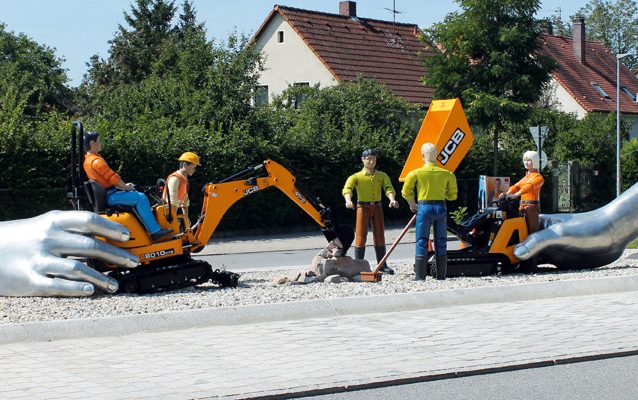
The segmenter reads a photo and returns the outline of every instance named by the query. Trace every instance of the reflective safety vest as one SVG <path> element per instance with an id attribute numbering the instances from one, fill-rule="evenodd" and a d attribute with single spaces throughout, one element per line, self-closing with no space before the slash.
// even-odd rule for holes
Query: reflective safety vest
<path id="1" fill-rule="evenodd" d="M 167 186 L 164 191 L 163 198 L 166 202 L 168 187 L 168 182 L 171 177 L 176 177 L 179 181 L 177 199 L 170 198 L 172 203 L 177 206 L 182 206 L 184 202 L 188 197 L 189 184 L 187 178 L 177 171 L 169 175 L 166 180 Z"/>

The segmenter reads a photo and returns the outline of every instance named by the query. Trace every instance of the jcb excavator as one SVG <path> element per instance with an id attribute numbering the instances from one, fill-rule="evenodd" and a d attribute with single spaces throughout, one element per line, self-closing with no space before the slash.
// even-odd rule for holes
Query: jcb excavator
<path id="1" fill-rule="evenodd" d="M 213 268 L 208 262 L 193 259 L 190 254 L 200 252 L 206 245 L 229 208 L 239 200 L 271 187 L 277 188 L 301 208 L 319 225 L 331 248 L 336 248 L 336 255 L 345 255 L 354 238 L 353 229 L 348 226 L 336 225 L 332 218 L 330 209 L 323 205 L 320 199 L 307 193 L 296 184 L 296 178 L 284 167 L 272 160 L 267 160 L 256 166 L 247 168 L 216 183 L 208 183 L 203 187 L 204 198 L 200 216 L 192 227 L 187 225 L 183 215 L 177 215 L 175 207 L 170 205 L 170 198 L 165 202 L 154 196 L 159 202 L 153 206 L 153 212 L 162 229 L 171 229 L 175 234 L 157 242 L 153 241 L 132 208 L 122 207 L 107 207 L 105 189 L 94 181 L 87 181 L 82 166 L 83 154 L 82 147 L 84 131 L 81 121 L 75 121 L 71 128 L 72 167 L 71 182 L 67 196 L 76 210 L 84 210 L 92 206 L 92 210 L 127 227 L 130 231 L 130 239 L 124 243 L 106 241 L 115 246 L 124 248 L 140 258 L 137 268 L 127 269 L 103 264 L 95 260 L 89 260 L 92 266 L 116 279 L 120 284 L 118 292 L 133 293 L 148 293 L 165 291 L 192 286 L 211 281 L 223 287 L 237 287 L 239 275 Z"/>

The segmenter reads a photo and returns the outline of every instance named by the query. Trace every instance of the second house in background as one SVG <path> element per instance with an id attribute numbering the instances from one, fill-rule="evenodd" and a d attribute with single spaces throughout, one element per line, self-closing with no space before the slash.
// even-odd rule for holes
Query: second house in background
<path id="1" fill-rule="evenodd" d="M 256 104 L 267 103 L 290 86 L 301 85 L 328 87 L 342 82 L 355 80 L 359 75 L 385 85 L 393 95 L 427 109 L 433 97 L 433 89 L 424 86 L 420 79 L 427 73 L 419 56 L 434 54 L 419 37 L 421 32 L 417 25 L 369 19 L 357 16 L 355 1 L 341 1 L 339 5 L 339 14 L 334 14 L 276 5 L 253 37 L 256 50 L 261 52 L 265 59 L 264 70 L 259 79 L 259 86 L 254 100 Z"/>

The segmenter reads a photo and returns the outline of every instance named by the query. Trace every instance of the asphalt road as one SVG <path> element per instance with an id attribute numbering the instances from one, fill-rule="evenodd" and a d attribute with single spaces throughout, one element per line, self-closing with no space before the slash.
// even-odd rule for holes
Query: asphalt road
<path id="1" fill-rule="evenodd" d="M 196 258 L 204 260 L 210 263 L 214 268 L 224 267 L 229 270 L 235 272 L 240 272 L 275 269 L 299 269 L 308 268 L 311 264 L 312 258 L 320 252 L 319 248 L 312 249 L 299 249 L 268 251 L 233 253 L 210 255 L 194 255 Z M 414 260 L 415 243 L 398 244 L 388 260 L 392 262 L 407 260 Z M 372 265 L 376 266 L 376 260 L 373 246 L 368 246 L 366 250 L 366 259 Z M 349 249 L 348 255 L 353 257 L 353 250 Z"/>
<path id="2" fill-rule="evenodd" d="M 398 400 L 411 399 L 446 400 L 450 399 L 461 400 L 469 399 L 514 400 L 559 399 L 595 400 L 604 399 L 638 399 L 638 382 L 635 378 L 638 373 L 638 355 L 585 362 L 475 376 L 396 386 L 302 398 L 316 400 Z"/>

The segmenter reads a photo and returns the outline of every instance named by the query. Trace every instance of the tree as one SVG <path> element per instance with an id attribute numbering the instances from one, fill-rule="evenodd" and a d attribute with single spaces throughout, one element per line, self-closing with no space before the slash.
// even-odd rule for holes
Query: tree
<path id="1" fill-rule="evenodd" d="M 291 87 L 273 100 L 271 126 L 268 130 L 273 131 L 272 144 L 278 147 L 286 159 L 286 165 L 294 171 L 303 171 L 303 176 L 298 179 L 309 186 L 320 186 L 324 195 L 322 199 L 331 205 L 342 204 L 341 190 L 348 175 L 361 168 L 361 152 L 368 147 L 379 150 L 379 164 L 381 169 L 392 177 L 398 177 L 415 138 L 424 114 L 414 106 L 392 95 L 386 87 L 372 80 L 359 77 L 355 81 L 341 83 L 335 86 L 325 88 L 313 87 Z M 293 101 L 301 97 L 306 99 L 300 104 Z M 304 178 L 311 178 L 307 183 Z"/>
<path id="2" fill-rule="evenodd" d="M 602 206 L 613 199 L 615 192 L 616 139 L 615 130 L 615 114 L 611 113 L 606 115 L 590 113 L 570 129 L 565 130 L 555 137 L 554 157 L 559 160 L 577 160 L 584 166 L 589 167 L 598 171 L 598 180 L 588 202 Z"/>
<path id="3" fill-rule="evenodd" d="M 609 0 L 591 0 L 588 4 L 579 10 L 577 14 L 584 15 L 587 29 L 586 35 L 589 40 L 596 40 L 601 42 L 616 54 L 627 53 L 634 53 L 638 51 L 638 8 L 635 0 L 618 0 L 613 2 Z M 622 60 L 628 68 L 632 70 L 638 66 L 638 60 L 634 57 L 628 57 Z"/>
<path id="4" fill-rule="evenodd" d="M 634 138 L 624 143 L 622 150 L 622 160 L 621 164 L 622 168 L 622 189 L 626 190 L 638 182 L 638 139 Z"/>
<path id="5" fill-rule="evenodd" d="M 39 44 L 23 34 L 17 35 L 6 30 L 6 26 L 0 22 L 0 113 L 12 112 L 20 108 L 19 114 L 33 117 L 46 111 L 56 110 L 62 112 L 68 112 L 72 106 L 72 95 L 70 89 L 66 86 L 68 79 L 66 72 L 61 65 L 63 60 L 55 55 L 54 50 L 44 45 Z"/>
<path id="6" fill-rule="evenodd" d="M 442 51 L 424 60 L 427 72 L 424 82 L 427 86 L 436 88 L 435 98 L 460 98 L 471 122 L 493 135 L 493 174 L 498 175 L 499 136 L 508 122 L 523 121 L 526 117 L 532 104 L 541 96 L 543 85 L 549 81 L 553 63 L 549 58 L 539 55 L 540 41 L 543 25 L 533 17 L 540 7 L 540 0 L 457 0 L 462 11 L 448 14 L 443 22 L 436 24 L 426 32 L 426 40 L 440 47 Z"/>
<path id="7" fill-rule="evenodd" d="M 130 14 L 125 12 L 123 17 L 130 28 L 119 25 L 117 35 L 109 42 L 111 46 L 109 59 L 105 61 L 96 56 L 91 57 L 89 68 L 85 81 L 90 84 L 115 84 L 139 82 L 151 73 L 151 67 L 157 58 L 165 41 L 173 35 L 176 30 L 172 23 L 173 18 L 177 10 L 174 1 L 160 0 L 136 0 L 132 6 Z M 192 12 L 188 2 L 188 11 Z"/>

